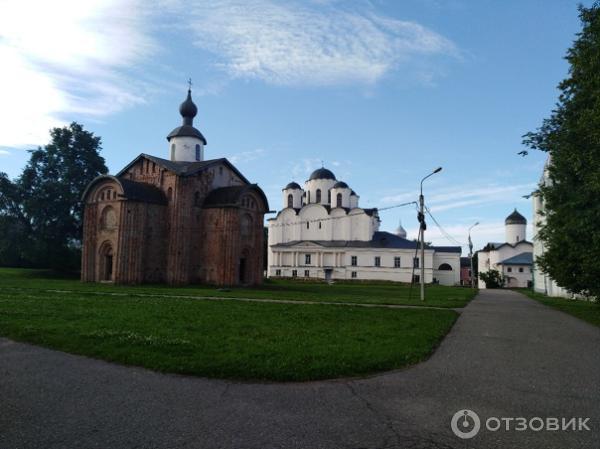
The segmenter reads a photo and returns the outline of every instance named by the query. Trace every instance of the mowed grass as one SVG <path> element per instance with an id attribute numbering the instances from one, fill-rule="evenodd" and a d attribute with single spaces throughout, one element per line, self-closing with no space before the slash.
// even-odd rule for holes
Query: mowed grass
<path id="1" fill-rule="evenodd" d="M 419 300 L 419 286 L 415 285 L 412 289 L 406 284 L 379 282 L 366 283 L 356 282 L 337 282 L 330 285 L 323 282 L 313 282 L 285 280 L 266 280 L 263 286 L 252 288 L 241 288 L 221 289 L 211 286 L 194 285 L 175 288 L 164 285 L 123 286 L 119 285 L 91 283 L 81 283 L 77 278 L 61 276 L 49 271 L 6 268 L 0 268 L 0 287 L 43 290 L 52 289 L 82 292 L 102 292 L 137 295 L 147 294 L 165 296 L 234 297 L 256 299 L 271 299 L 305 301 L 334 302 L 372 304 L 390 304 L 458 308 L 463 307 L 476 295 L 476 289 L 431 285 L 426 285 L 426 302 Z"/>
<path id="2" fill-rule="evenodd" d="M 99 295 L 88 292 L 69 293 L 47 292 L 33 288 L 15 289 L 6 287 L 5 278 L 0 281 L 0 336 L 124 364 L 141 366 L 159 371 L 217 378 L 280 381 L 300 381 L 361 375 L 408 366 L 425 359 L 451 328 L 458 315 L 452 310 L 371 308 L 351 306 L 262 303 L 227 300 L 217 301 L 168 297 L 146 297 Z M 34 277 L 21 287 L 41 286 Z"/>
<path id="3" fill-rule="evenodd" d="M 550 297 L 540 293 L 535 292 L 530 289 L 515 289 L 533 299 L 537 300 L 544 304 L 557 309 L 600 327 L 600 303 L 581 300 L 570 299 Z"/>

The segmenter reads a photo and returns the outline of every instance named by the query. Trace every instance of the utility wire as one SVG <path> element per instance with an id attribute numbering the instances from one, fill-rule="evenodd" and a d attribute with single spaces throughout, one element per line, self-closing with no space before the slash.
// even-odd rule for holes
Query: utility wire
<path id="1" fill-rule="evenodd" d="M 438 228 L 444 237 L 452 243 L 461 246 L 461 247 L 465 245 L 465 244 L 460 242 L 450 235 L 439 223 L 432 214 L 428 207 L 425 204 L 425 209 L 427 213 Z"/>

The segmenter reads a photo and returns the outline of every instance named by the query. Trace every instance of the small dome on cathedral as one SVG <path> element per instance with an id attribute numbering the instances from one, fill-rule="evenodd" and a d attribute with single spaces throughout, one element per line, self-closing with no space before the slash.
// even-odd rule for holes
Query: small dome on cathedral
<path id="1" fill-rule="evenodd" d="M 515 208 L 513 212 L 505 219 L 505 225 L 515 224 L 519 224 L 523 225 L 528 223 L 527 222 L 526 218 L 519 213 Z"/>
<path id="2" fill-rule="evenodd" d="M 295 182 L 290 182 L 290 183 L 286 185 L 286 187 L 282 190 L 295 189 L 302 190 L 299 184 Z"/>
<path id="3" fill-rule="evenodd" d="M 395 232 L 396 235 L 402 238 L 406 238 L 407 236 L 407 231 L 405 230 L 400 222 Z"/>
<path id="4" fill-rule="evenodd" d="M 182 117 L 187 118 L 193 119 L 197 114 L 197 107 L 192 100 L 191 95 L 191 91 L 189 88 L 186 100 L 182 102 L 179 108 L 179 111 Z"/>
<path id="5" fill-rule="evenodd" d="M 329 170 L 323 167 L 321 168 L 316 170 L 310 175 L 309 180 L 326 179 L 336 180 L 336 178 L 334 174 Z"/>
<path id="6" fill-rule="evenodd" d="M 338 181 L 333 187 L 334 188 L 349 188 L 348 184 L 342 181 Z"/>

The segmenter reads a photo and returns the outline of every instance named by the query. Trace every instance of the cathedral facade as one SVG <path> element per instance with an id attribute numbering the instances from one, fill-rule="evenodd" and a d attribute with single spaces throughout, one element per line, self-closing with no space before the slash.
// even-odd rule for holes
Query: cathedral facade
<path id="1" fill-rule="evenodd" d="M 225 158 L 204 160 L 205 137 L 192 124 L 198 110 L 188 89 L 187 99 L 179 107 L 184 122 L 167 136 L 169 158 L 165 159 L 142 153 L 115 175 L 101 175 L 91 182 L 83 193 L 84 213 L 81 280 L 87 282 L 111 282 L 129 284 L 165 282 L 174 285 L 194 283 L 207 283 L 219 285 L 256 285 L 263 281 L 263 219 L 269 207 L 265 194 L 256 184 L 252 184 Z"/>
<path id="2" fill-rule="evenodd" d="M 425 249 L 425 260 L 421 261 L 416 242 L 406 238 L 406 231 L 400 226 L 396 233 L 379 231 L 380 220 L 378 210 L 374 208 L 360 208 L 359 197 L 345 182 L 337 180 L 334 174 L 325 167 L 314 171 L 302 187 L 296 182 L 289 183 L 282 191 L 282 208 L 275 218 L 269 219 L 268 277 L 315 278 L 329 280 L 383 280 L 409 283 L 412 279 L 419 281 L 421 263 L 425 264 L 425 283 L 435 282 L 445 285 L 459 285 L 461 247 L 429 246 Z"/>

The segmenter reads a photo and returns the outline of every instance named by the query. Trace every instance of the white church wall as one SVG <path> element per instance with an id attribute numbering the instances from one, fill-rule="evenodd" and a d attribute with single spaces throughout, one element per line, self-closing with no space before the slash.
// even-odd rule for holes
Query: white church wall
<path id="1" fill-rule="evenodd" d="M 513 245 L 521 241 L 526 240 L 526 224 L 506 224 L 505 227 L 505 232 L 506 242 Z"/>
<path id="2" fill-rule="evenodd" d="M 196 137 L 184 136 L 179 136 L 177 137 L 173 137 L 169 142 L 169 149 L 170 159 L 174 161 L 187 161 L 192 162 L 204 160 L 204 146 L 202 141 Z M 196 157 L 196 145 L 200 145 L 199 158 Z"/>
<path id="3" fill-rule="evenodd" d="M 298 209 L 302 207 L 302 200 L 304 191 L 300 189 L 284 189 L 282 192 L 282 209 L 288 207 L 288 196 L 292 194 L 292 207 Z"/>
<path id="4" fill-rule="evenodd" d="M 438 280 L 441 285 L 456 285 L 460 284 L 460 253 L 435 252 L 433 258 L 434 277 Z M 441 270 L 439 269 L 442 264 L 448 264 L 453 270 Z"/>
<path id="5" fill-rule="evenodd" d="M 316 203 L 317 197 L 317 190 L 321 189 L 321 199 L 320 204 L 329 205 L 328 196 L 329 191 L 337 181 L 330 179 L 316 179 L 314 180 L 310 180 L 305 183 L 305 190 L 307 193 L 307 203 Z M 308 199 L 308 194 L 310 198 L 310 202 Z"/>

